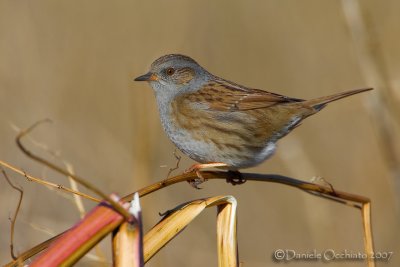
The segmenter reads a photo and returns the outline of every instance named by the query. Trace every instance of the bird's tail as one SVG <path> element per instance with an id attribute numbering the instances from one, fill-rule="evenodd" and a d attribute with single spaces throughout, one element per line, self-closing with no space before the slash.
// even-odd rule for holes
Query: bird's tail
<path id="1" fill-rule="evenodd" d="M 331 95 L 317 98 L 309 100 L 307 100 L 303 102 L 302 103 L 312 107 L 316 110 L 318 111 L 325 107 L 328 103 L 344 98 L 349 96 L 367 91 L 374 89 L 372 88 L 364 88 L 360 89 L 356 89 Z"/>

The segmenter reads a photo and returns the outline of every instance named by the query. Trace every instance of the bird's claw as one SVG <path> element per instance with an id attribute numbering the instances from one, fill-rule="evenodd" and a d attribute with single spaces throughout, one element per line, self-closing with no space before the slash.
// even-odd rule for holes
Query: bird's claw
<path id="1" fill-rule="evenodd" d="M 202 175 L 199 170 L 196 170 L 196 174 L 198 178 L 192 180 L 188 180 L 188 182 L 193 188 L 198 189 L 202 189 L 202 188 L 198 186 L 206 181 L 206 180 Z"/>
<path id="2" fill-rule="evenodd" d="M 230 183 L 235 186 L 235 185 L 239 185 L 245 183 L 246 181 L 246 180 L 243 176 L 239 171 L 233 171 L 229 170 L 228 173 L 229 177 L 227 179 L 226 177 L 226 182 L 229 183 Z"/>

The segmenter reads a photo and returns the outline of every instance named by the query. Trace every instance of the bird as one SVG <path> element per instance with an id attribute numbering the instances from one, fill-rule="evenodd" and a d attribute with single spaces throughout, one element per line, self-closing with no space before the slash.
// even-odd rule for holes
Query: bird
<path id="1" fill-rule="evenodd" d="M 253 167 L 265 161 L 275 153 L 277 141 L 299 126 L 304 119 L 321 111 L 329 103 L 356 94 L 371 90 L 372 88 L 355 89 L 330 95 L 307 100 L 290 97 L 279 94 L 240 85 L 212 74 L 190 57 L 179 54 L 167 54 L 155 60 L 147 73 L 134 79 L 134 81 L 145 81 L 149 83 L 155 94 L 162 125 L 168 137 L 180 151 L 198 163 L 189 168 L 186 172 L 195 171 L 200 179 L 195 186 L 204 181 L 199 170 L 214 167 L 223 168 L 238 173 L 240 169 Z"/>

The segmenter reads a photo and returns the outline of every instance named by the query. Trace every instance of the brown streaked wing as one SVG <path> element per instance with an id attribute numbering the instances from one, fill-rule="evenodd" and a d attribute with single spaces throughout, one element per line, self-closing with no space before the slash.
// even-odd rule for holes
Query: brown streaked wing
<path id="1" fill-rule="evenodd" d="M 241 111 L 265 108 L 281 103 L 296 102 L 305 101 L 300 99 L 292 98 L 277 94 L 257 89 L 248 88 L 223 80 L 216 80 L 204 85 L 202 89 L 196 92 L 190 94 L 191 101 L 192 100 L 198 101 L 206 104 L 210 110 L 223 111 Z"/>

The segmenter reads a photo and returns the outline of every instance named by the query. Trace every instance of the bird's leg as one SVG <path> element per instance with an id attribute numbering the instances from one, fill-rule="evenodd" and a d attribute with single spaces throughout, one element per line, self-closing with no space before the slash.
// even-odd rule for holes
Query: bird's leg
<path id="1" fill-rule="evenodd" d="M 199 164 L 195 164 L 191 166 L 191 167 L 186 170 L 185 169 L 185 173 L 189 173 L 195 171 L 197 172 L 198 171 L 202 169 L 208 168 L 221 167 L 227 167 L 227 163 L 215 162 L 213 163 Z"/>
<path id="2" fill-rule="evenodd" d="M 197 164 L 195 164 L 193 165 L 184 172 L 185 173 L 195 172 L 198 178 L 193 180 L 188 181 L 191 186 L 197 189 L 201 189 L 201 188 L 197 186 L 206 181 L 206 180 L 202 175 L 200 171 L 201 169 L 219 167 L 227 167 L 227 164 L 218 162 L 214 162 L 216 163 Z"/>
<path id="3" fill-rule="evenodd" d="M 240 172 L 236 170 L 235 171 L 229 170 L 228 172 L 229 176 L 226 180 L 227 183 L 231 183 L 233 185 L 238 185 L 242 184 L 246 182 L 246 180 Z"/>

